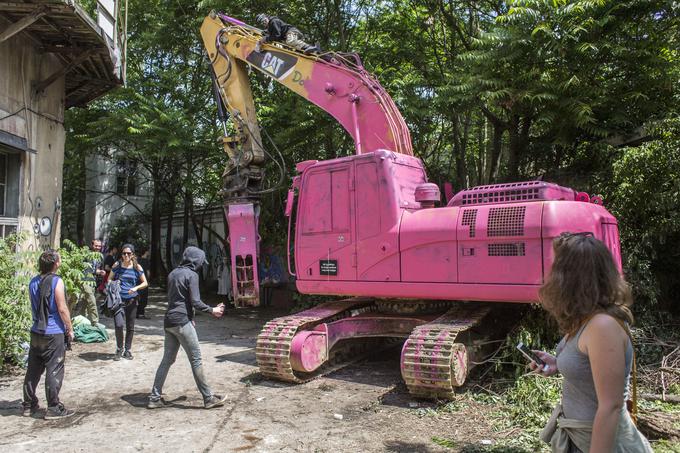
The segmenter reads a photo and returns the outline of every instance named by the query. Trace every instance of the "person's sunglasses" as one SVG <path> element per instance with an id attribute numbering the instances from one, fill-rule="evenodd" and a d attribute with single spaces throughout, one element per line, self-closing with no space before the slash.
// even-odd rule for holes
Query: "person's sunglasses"
<path id="1" fill-rule="evenodd" d="M 591 232 L 579 232 L 575 233 L 569 232 L 565 232 L 563 233 L 562 233 L 557 237 L 555 239 L 556 244 L 558 247 L 565 243 L 565 242 L 573 237 L 581 236 L 582 237 L 594 237 L 594 234 Z"/>
<path id="2" fill-rule="evenodd" d="M 129 256 L 133 254 L 132 252 L 122 252 L 122 255 L 125 256 Z"/>

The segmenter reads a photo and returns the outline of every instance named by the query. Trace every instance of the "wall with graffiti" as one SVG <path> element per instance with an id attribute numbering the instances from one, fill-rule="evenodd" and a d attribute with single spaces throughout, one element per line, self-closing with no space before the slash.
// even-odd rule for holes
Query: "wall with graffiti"
<path id="1" fill-rule="evenodd" d="M 221 239 L 216 233 L 224 237 L 224 223 L 221 208 L 216 208 L 207 213 L 204 217 L 207 227 L 203 228 L 202 233 L 203 237 L 201 243 L 197 240 L 194 227 L 190 223 L 187 238 L 187 245 L 197 246 L 205 251 L 207 260 L 209 264 L 203 267 L 203 277 L 209 285 L 215 286 L 225 271 L 225 251 Z M 168 221 L 163 222 L 161 229 L 161 252 L 164 262 L 170 262 L 173 268 L 181 263 L 183 251 L 183 212 L 177 212 L 172 221 L 171 254 L 168 261 L 166 254 L 166 241 L 168 229 Z"/>
<path id="2" fill-rule="evenodd" d="M 197 246 L 205 251 L 208 264 L 203 267 L 203 276 L 209 287 L 221 294 L 227 295 L 231 294 L 231 277 L 229 249 L 225 249 L 221 239 L 225 234 L 224 217 L 221 208 L 214 208 L 204 216 L 206 226 L 203 228 L 201 244 L 197 239 L 192 225 L 190 225 L 187 237 L 187 245 Z M 289 279 L 285 263 L 285 257 L 282 258 L 280 251 L 270 246 L 262 246 L 260 253 L 260 261 L 258 267 L 260 283 L 273 286 L 285 285 Z M 173 220 L 172 229 L 170 262 L 174 268 L 181 263 L 183 248 L 183 219 L 182 212 L 177 212 Z M 164 261 L 168 262 L 166 258 L 166 235 L 169 228 L 166 220 L 161 227 L 161 250 Z"/>

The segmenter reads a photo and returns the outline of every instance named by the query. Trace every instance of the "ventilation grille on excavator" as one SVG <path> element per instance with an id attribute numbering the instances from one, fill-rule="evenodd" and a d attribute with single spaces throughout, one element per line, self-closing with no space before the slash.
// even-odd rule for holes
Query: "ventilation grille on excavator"
<path id="1" fill-rule="evenodd" d="M 460 191 L 449 201 L 448 206 L 463 206 L 485 204 L 512 203 L 525 202 L 544 200 L 561 200 L 574 201 L 576 194 L 573 189 L 564 187 L 543 181 L 526 181 L 522 182 L 478 186 Z"/>
<path id="2" fill-rule="evenodd" d="M 523 241 L 518 243 L 494 243 L 488 244 L 488 256 L 525 256 L 525 244 Z"/>
<path id="3" fill-rule="evenodd" d="M 477 213 L 477 209 L 467 209 L 463 211 L 462 222 L 462 226 L 469 226 L 469 237 L 475 237 L 476 219 Z"/>
<path id="4" fill-rule="evenodd" d="M 521 201 L 539 200 L 539 192 L 538 188 L 531 188 L 529 189 L 520 189 L 504 190 L 486 193 L 474 193 L 464 194 L 462 202 L 463 205 L 476 204 L 499 203 Z"/>
<path id="5" fill-rule="evenodd" d="M 489 216 L 487 228 L 487 233 L 488 237 L 510 236 L 524 236 L 524 225 L 526 206 L 512 206 L 514 207 L 491 208 L 489 212 Z"/>

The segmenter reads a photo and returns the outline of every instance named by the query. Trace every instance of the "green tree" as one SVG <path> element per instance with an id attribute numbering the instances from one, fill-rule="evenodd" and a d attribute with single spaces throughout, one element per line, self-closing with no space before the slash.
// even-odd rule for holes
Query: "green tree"
<path id="1" fill-rule="evenodd" d="M 71 128 L 70 135 L 87 139 L 73 140 L 68 153 L 78 160 L 80 148 L 87 147 L 86 153 L 103 155 L 110 158 L 123 157 L 137 167 L 148 177 L 151 188 L 150 209 L 139 208 L 137 213 L 151 224 L 151 269 L 153 275 L 161 275 L 161 268 L 168 269 L 161 261 L 161 224 L 163 217 L 172 218 L 179 199 L 190 200 L 193 196 L 191 183 L 198 174 L 205 171 L 219 174 L 222 169 L 209 167 L 222 152 L 215 144 L 219 132 L 215 126 L 214 103 L 210 96 L 210 80 L 199 39 L 199 28 L 203 13 L 199 11 L 195 2 L 183 1 L 167 4 L 163 1 L 151 0 L 131 4 L 129 20 L 128 85 L 89 108 L 87 115 L 79 111 L 68 117 Z M 215 198 L 208 191 L 217 192 L 220 187 L 202 186 L 205 199 Z M 185 237 L 189 226 L 185 221 Z"/>
<path id="2" fill-rule="evenodd" d="M 677 62 L 668 49 L 668 39 L 677 28 L 677 7 L 673 1 L 554 0 L 519 0 L 509 3 L 507 11 L 497 17 L 496 24 L 474 41 L 475 47 L 461 58 L 469 65 L 469 74 L 461 76 L 460 92 L 481 101 L 481 109 L 495 126 L 508 132 L 507 178 L 516 179 L 520 174 L 560 166 L 566 153 L 573 152 L 579 141 L 630 132 L 657 114 L 668 110 L 673 86 L 672 69 Z"/>
<path id="3" fill-rule="evenodd" d="M 679 311 L 676 300 L 680 287 L 677 270 L 680 257 L 680 117 L 674 117 L 654 125 L 650 128 L 656 139 L 637 147 L 626 148 L 614 163 L 612 178 L 606 189 L 614 194 L 612 209 L 619 219 L 622 243 L 628 276 L 639 300 L 665 310 Z"/>

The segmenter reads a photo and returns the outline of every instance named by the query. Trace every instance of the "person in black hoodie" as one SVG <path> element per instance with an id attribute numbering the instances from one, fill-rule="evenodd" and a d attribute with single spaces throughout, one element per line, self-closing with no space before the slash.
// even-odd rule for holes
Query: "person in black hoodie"
<path id="1" fill-rule="evenodd" d="M 198 272 L 206 261 L 204 252 L 199 248 L 191 246 L 184 250 L 182 263 L 169 274 L 167 283 L 168 293 L 168 305 L 164 321 L 165 333 L 164 355 L 156 373 L 154 382 L 147 407 L 153 409 L 165 406 L 165 402 L 162 398 L 162 389 L 170 368 L 175 361 L 180 346 L 184 349 L 189 360 L 197 387 L 203 397 L 205 409 L 222 406 L 227 398 L 213 394 L 206 381 L 203 369 L 199 342 L 195 328 L 194 315 L 194 310 L 209 313 L 218 318 L 225 312 L 223 303 L 213 308 L 202 302 L 200 297 Z"/>
<path id="2" fill-rule="evenodd" d="M 255 51 L 260 52 L 262 44 L 275 41 L 284 42 L 290 46 L 298 49 L 306 53 L 320 52 L 318 46 L 311 45 L 305 42 L 303 35 L 298 29 L 291 25 L 284 22 L 276 16 L 271 16 L 264 14 L 258 14 L 256 20 L 265 27 L 261 38 L 256 45 Z"/>

